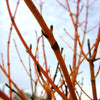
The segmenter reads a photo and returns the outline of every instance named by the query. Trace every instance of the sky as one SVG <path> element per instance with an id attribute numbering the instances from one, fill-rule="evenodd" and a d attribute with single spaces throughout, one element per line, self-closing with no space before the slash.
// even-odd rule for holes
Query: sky
<path id="1" fill-rule="evenodd" d="M 72 52 L 66 44 L 62 41 L 60 37 L 62 37 L 73 49 L 74 43 L 66 34 L 65 35 L 64 28 L 70 33 L 73 38 L 74 36 L 74 32 L 71 20 L 69 16 L 69 13 L 59 5 L 56 1 L 57 0 L 43 0 L 43 8 L 42 13 L 43 17 L 46 22 L 48 26 L 53 25 L 54 28 L 53 33 L 53 34 L 61 48 L 62 47 L 64 47 L 63 55 L 65 55 L 65 62 L 67 66 L 72 65 L 72 60 L 73 54 Z M 13 40 L 15 40 L 17 44 L 18 49 L 21 55 L 23 61 L 27 67 L 28 70 L 29 66 L 29 62 L 28 61 L 29 57 L 16 32 L 14 28 L 13 28 L 11 37 L 10 48 L 10 58 L 11 72 L 11 76 L 15 83 L 17 83 L 19 87 L 26 90 L 30 88 L 30 80 L 22 66 L 19 60 L 14 44 Z M 32 50 L 33 54 L 35 54 L 36 42 L 36 37 L 35 30 L 38 34 L 39 37 L 41 34 L 41 29 L 39 25 L 34 17 L 29 10 L 25 4 L 23 0 L 21 0 L 18 9 L 17 14 L 15 18 L 16 23 L 21 33 L 28 45 L 32 44 Z M 0 55 L 3 54 L 5 66 L 7 67 L 7 44 L 10 27 L 11 23 L 7 9 L 5 0 L 0 0 Z M 90 7 L 88 18 L 89 16 L 88 23 L 88 30 L 92 27 L 99 23 L 100 19 L 100 10 L 99 12 L 100 6 L 100 0 L 97 0 L 95 4 Z M 89 68 L 88 63 L 87 63 L 84 61 L 81 66 L 79 72 L 83 71 L 82 74 L 79 75 L 78 80 L 81 80 L 82 77 L 84 77 L 84 86 L 83 86 L 87 93 L 91 95 L 90 91 L 91 91 L 90 87 L 91 83 L 88 81 L 90 76 L 89 75 Z M 55 69 L 56 69 L 55 65 L 57 65 L 57 60 L 52 50 L 51 49 L 49 44 L 47 40 L 45 38 L 45 45 L 47 60 L 47 62 L 48 66 L 52 69 L 50 69 L 53 75 L 54 75 Z M 86 38 L 84 48 L 85 53 L 88 52 L 87 45 L 87 39 L 89 38 L 92 46 L 94 43 L 95 42 L 98 31 L 98 27 L 95 28 L 95 29 L 86 35 Z M 39 46 L 39 60 L 41 65 L 43 66 L 43 55 L 41 51 L 42 49 L 41 44 L 42 46 L 42 42 L 40 39 Z M 0 84 L 3 84 L 7 82 L 7 79 L 0 69 Z M 17 0 L 13 1 L 14 0 L 9 0 L 12 11 L 13 14 L 15 9 Z M 99 86 L 100 80 L 100 74 L 99 74 L 96 80 L 97 84 L 97 88 L 98 94 L 100 93 L 100 84 Z M 75 3 L 74 3 L 70 1 L 70 4 L 72 12 L 75 12 Z M 80 16 L 79 20 L 81 21 L 84 20 L 84 16 L 85 10 L 83 10 L 81 15 Z M 97 72 L 100 62 L 98 61 L 99 62 L 95 62 L 95 72 Z M 65 1 L 66 0 L 59 0 L 64 4 L 67 8 Z M 97 58 L 98 57 L 100 57 L 100 53 L 99 55 L 100 50 L 98 50 Z M 85 3 L 86 3 L 86 0 L 81 0 Z M 80 39 L 82 38 L 82 34 L 80 34 Z M 34 64 L 31 59 L 31 63 L 33 67 L 33 63 Z M 35 3 L 39 10 L 39 8 L 36 2 Z M 0 65 L 1 63 L 1 56 L 0 58 Z M 90 0 L 90 4 L 92 1 L 94 0 Z M 79 28 L 79 32 L 81 33 L 81 31 Z M 99 95 L 98 95 L 99 99 L 100 97 Z M 88 100 L 87 97 L 86 100 Z M 100 49 L 100 44 L 99 47 Z M 79 48 L 78 51 L 79 53 Z"/>

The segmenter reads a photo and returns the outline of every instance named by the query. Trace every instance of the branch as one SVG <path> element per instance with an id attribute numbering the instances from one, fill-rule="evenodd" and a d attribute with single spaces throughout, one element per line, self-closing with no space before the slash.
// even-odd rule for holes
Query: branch
<path id="1" fill-rule="evenodd" d="M 62 3 L 57 0 L 56 0 L 58 4 L 64 8 L 66 10 L 68 10 Z"/>
<path id="2" fill-rule="evenodd" d="M 11 23 L 9 34 L 8 38 L 7 51 L 7 59 L 8 71 L 9 76 L 8 80 L 10 77 L 10 53 L 9 55 L 10 51 L 10 41 L 11 37 L 12 29 L 13 24 Z M 14 14 L 13 19 L 14 19 L 17 11 L 20 0 L 18 0 L 17 3 Z M 12 91 L 10 89 L 10 99 L 12 96 Z M 11 88 L 11 83 L 9 79 L 9 85 Z"/>
<path id="3" fill-rule="evenodd" d="M 70 15 L 74 28 L 75 30 L 76 28 L 75 22 L 73 16 L 73 15 L 70 8 L 68 0 L 66 0 L 66 2 L 68 9 Z"/>
<path id="4" fill-rule="evenodd" d="M 73 87 L 72 84 L 68 71 L 65 63 L 63 58 L 59 49 L 59 46 L 55 39 L 50 30 L 47 26 L 43 18 L 40 14 L 39 12 L 32 1 L 30 0 L 24 0 L 26 4 L 31 11 L 33 15 L 34 15 L 42 29 L 45 37 L 47 38 L 55 54 L 57 58 L 63 73 L 65 78 L 66 83 L 68 84 L 69 90 L 73 99 L 76 100 L 77 100 L 77 98 Z"/>
<path id="5" fill-rule="evenodd" d="M 79 36 L 77 31 L 76 33 L 77 39 L 82 53 L 86 60 L 88 61 L 90 59 L 88 59 L 86 54 L 84 52 L 81 44 L 80 41 Z"/>
<path id="6" fill-rule="evenodd" d="M 100 38 L 100 22 L 99 24 L 99 28 L 97 38 L 95 43 L 95 47 L 92 55 L 93 61 L 95 59 L 97 52 L 99 44 Z"/>
<path id="7" fill-rule="evenodd" d="M 23 64 L 23 60 L 21 58 L 19 51 L 17 47 L 17 45 L 14 39 L 14 43 L 16 50 L 17 53 L 20 61 L 25 70 L 29 77 L 30 77 L 30 75 L 24 63 Z M 32 78 L 33 82 L 36 82 L 33 80 Z"/>
<path id="8" fill-rule="evenodd" d="M 31 87 L 32 93 L 33 95 L 33 87 L 32 78 L 31 65 L 30 54 L 29 56 L 29 65 L 30 77 Z M 30 52 L 32 48 L 32 44 L 30 44 Z"/>
<path id="9" fill-rule="evenodd" d="M 1 70 L 3 71 L 7 78 L 9 78 L 9 79 L 10 81 L 14 86 L 23 98 L 24 100 L 28 100 L 27 99 L 22 92 L 21 90 L 20 92 L 20 90 L 16 84 L 15 84 L 11 78 L 10 79 L 9 76 L 6 71 L 5 71 L 1 65 L 0 66 Z"/>
<path id="10" fill-rule="evenodd" d="M 65 33 L 73 40 L 76 40 L 66 31 L 65 27 L 64 29 Z"/>
<path id="11" fill-rule="evenodd" d="M 100 71 L 100 64 L 97 72 L 94 78 L 95 78 L 95 80 L 98 75 Z"/>
<path id="12" fill-rule="evenodd" d="M 6 71 L 4 63 L 3 53 L 1 53 L 2 65 L 2 66 Z"/>
<path id="13" fill-rule="evenodd" d="M 87 31 L 86 34 L 90 32 L 98 26 L 100 24 L 96 24 L 96 25 Z"/>
<path id="14" fill-rule="evenodd" d="M 5 84 L 10 90 L 16 94 L 23 100 L 24 100 L 20 94 L 18 93 L 7 84 Z"/>
<path id="15" fill-rule="evenodd" d="M 4 100 L 13 100 L 9 98 L 4 92 L 0 90 L 0 96 L 1 100 L 3 99 Z"/>
<path id="16" fill-rule="evenodd" d="M 76 83 L 83 93 L 91 100 L 93 99 L 88 95 L 87 94 L 81 87 L 77 81 L 76 82 Z"/>
<path id="17" fill-rule="evenodd" d="M 6 0 L 7 8 L 8 8 L 8 10 L 11 20 L 12 21 L 13 25 L 22 43 L 22 42 L 28 53 L 29 53 L 33 61 L 34 61 L 35 63 L 39 65 L 39 68 L 40 70 L 48 80 L 49 83 L 52 84 L 53 88 L 59 93 L 59 95 L 61 95 L 65 100 L 68 100 L 65 95 L 55 85 L 51 79 L 43 69 L 40 64 L 38 63 L 38 61 L 36 60 L 35 56 L 33 56 L 32 52 L 30 50 L 26 43 L 24 40 L 19 30 L 17 27 L 16 23 L 15 22 L 11 13 L 11 10 L 10 10 L 9 3 L 8 3 L 8 0 Z M 33 4 L 28 5 L 32 7 L 34 12 L 35 9 L 36 13 L 35 13 L 37 15 L 37 9 L 36 8 L 34 9 L 33 7 L 34 7 Z M 71 82 L 70 80 L 68 80 L 69 82 L 68 84 L 70 85 L 72 93 L 75 91 L 72 89 Z M 54 37 L 52 35 L 53 39 L 50 38 L 52 42 L 53 41 L 54 43 L 53 46 L 56 46 L 54 45 L 55 44 L 55 41 L 53 41 L 54 40 Z M 51 31 L 49 31 L 49 29 L 46 29 L 48 31 L 49 34 Z M 41 17 L 39 17 L 41 15 L 39 14 L 39 16 L 38 17 L 41 19 Z M 31 2 L 32 3 L 31 1 L 26 3 L 30 3 Z M 46 24 L 43 25 L 43 28 Z M 45 20 L 42 20 L 42 22 Z M 75 95 L 75 94 L 72 94 L 72 95 Z M 66 77 L 68 77 L 68 75 Z M 40 23 L 42 24 L 41 22 Z M 65 69 L 62 69 L 65 70 Z M 67 73 L 67 74 L 69 74 Z M 38 13 L 39 13 L 39 12 Z M 54 47 L 53 47 L 54 48 Z M 61 58 L 60 58 L 61 59 Z M 66 67 L 65 67 L 66 68 Z M 75 96 L 74 96 L 75 97 Z"/>

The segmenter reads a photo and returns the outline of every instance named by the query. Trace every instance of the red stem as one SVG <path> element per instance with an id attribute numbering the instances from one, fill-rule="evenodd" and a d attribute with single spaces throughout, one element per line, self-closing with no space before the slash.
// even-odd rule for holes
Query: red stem
<path id="1" fill-rule="evenodd" d="M 2 98 L 4 100 L 13 100 L 9 98 L 4 92 L 0 90 L 0 98 Z"/>
<path id="2" fill-rule="evenodd" d="M 40 65 L 36 59 L 33 55 L 31 51 L 30 52 L 30 48 L 29 48 L 21 35 L 20 31 L 19 31 L 13 18 L 11 13 L 11 9 L 10 11 L 8 0 L 6 0 L 8 11 L 11 19 L 14 27 L 19 37 L 27 51 L 28 52 L 35 63 L 38 64 L 40 71 L 40 73 L 41 71 L 48 80 L 50 84 L 51 83 L 53 87 L 55 90 L 56 91 L 63 97 L 61 98 L 65 98 L 63 99 L 68 100 L 66 96 L 57 88 L 51 79 L 43 69 Z M 35 10 L 36 10 L 36 9 L 35 8 Z"/>
<path id="3" fill-rule="evenodd" d="M 31 0 L 24 0 L 26 4 L 31 11 L 33 15 L 34 15 L 42 29 L 44 34 L 47 38 L 52 48 L 53 47 L 56 45 L 57 46 L 56 49 L 58 50 L 53 49 L 54 52 L 59 63 L 65 78 L 65 80 L 68 86 L 70 92 L 73 99 L 73 100 L 77 100 L 77 98 L 73 87 L 72 84 L 70 77 L 68 72 L 67 67 L 65 63 L 61 53 L 59 49 L 59 46 L 58 46 L 54 37 L 52 33 L 48 27 L 47 26 L 43 18 L 37 9 L 34 4 Z"/>
<path id="4" fill-rule="evenodd" d="M 9 35 L 8 39 L 7 52 L 7 59 L 8 71 L 9 78 L 8 79 L 10 79 L 10 59 L 9 60 L 10 57 L 10 53 L 9 55 L 10 51 L 9 53 L 10 49 L 10 41 L 11 37 L 12 29 L 13 24 L 11 22 L 11 25 Z M 17 10 L 20 0 L 18 0 L 14 14 L 14 19 L 17 11 Z M 10 98 L 12 98 L 12 91 L 10 89 Z M 11 88 L 11 84 L 10 80 L 9 81 L 9 85 Z"/>

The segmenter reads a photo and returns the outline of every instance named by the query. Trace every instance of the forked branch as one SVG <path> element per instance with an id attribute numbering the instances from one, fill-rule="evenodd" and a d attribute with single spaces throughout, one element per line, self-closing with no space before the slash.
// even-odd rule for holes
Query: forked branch
<path id="1" fill-rule="evenodd" d="M 39 12 L 32 1 L 30 0 L 24 0 L 26 4 L 31 11 L 33 15 L 34 15 L 37 20 L 43 31 L 43 35 L 47 38 L 55 54 L 57 58 L 63 73 L 65 78 L 65 80 L 69 88 L 69 90 L 73 99 L 76 100 L 77 100 L 77 98 L 73 87 L 72 84 L 69 74 L 67 70 L 67 68 L 63 58 L 59 49 L 59 46 L 55 39 L 50 30 L 47 26 L 43 18 L 40 14 Z"/>

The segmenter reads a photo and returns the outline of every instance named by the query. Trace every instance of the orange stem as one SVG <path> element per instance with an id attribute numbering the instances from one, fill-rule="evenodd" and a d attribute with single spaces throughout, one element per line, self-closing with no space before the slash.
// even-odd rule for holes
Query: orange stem
<path id="1" fill-rule="evenodd" d="M 78 34 L 78 25 L 79 11 L 79 2 L 81 1 L 77 0 L 77 7 L 76 14 L 76 18 L 75 31 L 74 41 L 74 45 L 73 58 L 73 63 L 72 70 L 76 68 L 76 64 L 77 58 L 76 56 L 77 52 L 77 40 L 76 31 Z M 73 75 L 72 73 L 72 83 L 75 89 L 75 83 L 76 77 L 78 72 L 76 70 Z"/>
<path id="2" fill-rule="evenodd" d="M 35 57 L 39 63 L 39 49 L 38 51 L 39 40 L 41 37 L 41 35 L 38 39 L 37 36 L 37 32 L 35 32 L 36 34 L 36 41 L 37 41 L 35 53 Z M 39 76 L 37 72 L 36 63 L 34 63 L 35 76 L 35 80 L 38 81 L 39 80 Z"/>
<path id="3" fill-rule="evenodd" d="M 48 81 L 53 87 L 62 97 L 63 98 L 66 100 L 68 100 L 66 96 L 57 88 L 51 79 L 43 69 L 40 65 L 36 59 L 33 55 L 31 51 L 30 52 L 30 48 L 29 48 L 21 35 L 20 31 L 19 31 L 13 18 L 11 13 L 11 9 L 10 11 L 8 0 L 6 0 L 8 11 L 11 19 L 14 27 L 19 37 L 27 51 L 30 55 L 33 61 L 39 66 L 40 72 L 42 72 L 44 75 L 48 80 Z M 50 31 L 49 32 L 50 34 Z M 72 88 L 72 87 L 71 86 L 71 88 Z"/>
<path id="4" fill-rule="evenodd" d="M 86 60 L 88 61 L 89 60 L 87 56 L 84 52 L 79 38 L 78 32 L 76 32 L 77 39 L 82 53 Z"/>
<path id="5" fill-rule="evenodd" d="M 85 39 L 86 32 L 87 28 L 88 17 L 88 13 L 89 1 L 87 1 L 86 10 L 85 23 L 83 34 L 82 44 L 82 48 L 83 47 Z M 78 63 L 80 63 L 82 53 L 80 49 L 80 57 L 79 55 Z M 79 70 L 79 69 L 78 68 L 78 70 Z"/>
<path id="6" fill-rule="evenodd" d="M 95 43 L 95 46 L 92 56 L 90 54 L 90 58 L 89 63 L 90 67 L 91 81 L 92 88 L 93 98 L 95 100 L 97 100 L 96 85 L 95 81 L 94 68 L 94 63 L 93 63 L 97 53 L 99 43 L 100 39 L 100 23 L 99 25 L 99 29 L 97 39 Z"/>
<path id="7" fill-rule="evenodd" d="M 8 80 L 10 77 L 10 58 L 9 60 L 10 56 L 9 58 L 10 53 L 9 55 L 10 43 L 11 36 L 12 28 L 12 24 L 13 26 L 12 22 L 11 25 L 9 35 L 8 39 L 7 52 L 7 59 L 8 69 L 8 73 L 9 77 Z M 18 0 L 14 14 L 14 19 L 15 17 L 19 3 L 20 0 Z M 10 89 L 10 98 L 12 98 L 12 91 Z M 10 79 L 9 81 L 9 85 L 11 88 L 11 84 Z"/>
<path id="8" fill-rule="evenodd" d="M 92 60 L 90 61 L 89 62 L 90 68 L 91 80 L 92 90 L 93 96 L 93 100 L 97 100 L 96 85 L 95 80 L 94 69 L 94 65 Z"/>
<path id="9" fill-rule="evenodd" d="M 69 88 L 69 90 L 73 99 L 73 100 L 77 100 L 77 98 L 73 87 L 72 84 L 68 71 L 65 63 L 63 58 L 59 49 L 59 47 L 55 39 L 50 30 L 47 26 L 43 18 L 40 14 L 39 12 L 32 1 L 30 0 L 24 0 L 26 4 L 31 11 L 33 15 L 34 15 L 42 29 L 44 34 L 44 36 L 46 36 L 55 54 L 59 63 L 65 78 L 65 80 Z"/>
<path id="10" fill-rule="evenodd" d="M 74 71 L 79 69 L 79 67 L 85 59 L 85 56 L 78 64 L 74 70 L 73 69 L 73 73 Z M 90 51 L 91 50 L 92 50 L 95 44 L 91 47 Z M 89 52 L 85 55 L 87 56 L 89 53 Z"/>
<path id="11" fill-rule="evenodd" d="M 66 5 L 67 3 L 68 10 L 70 14 L 71 19 L 74 27 L 74 29 L 76 29 L 76 25 L 74 20 L 73 15 L 70 8 L 68 1 L 69 0 L 66 0 Z"/>
<path id="12" fill-rule="evenodd" d="M 49 84 L 47 84 L 43 78 L 42 74 L 40 74 L 41 79 L 43 82 L 43 86 L 47 94 L 47 96 L 50 96 L 52 95 L 53 99 L 56 100 L 53 90 L 50 88 Z M 52 97 L 50 97 L 50 98 L 51 98 Z M 49 99 L 49 98 L 48 97 L 48 99 Z"/>
<path id="13" fill-rule="evenodd" d="M 42 37 L 42 44 L 43 54 L 45 66 L 45 69 L 48 75 L 48 71 L 47 62 L 45 50 L 44 37 Z M 40 13 L 42 16 L 42 10 L 43 4 L 41 0 L 39 0 L 40 2 L 40 6 L 39 4 L 40 8 Z"/>
<path id="14" fill-rule="evenodd" d="M 12 29 L 12 23 L 11 25 L 9 35 L 8 39 L 7 50 L 7 59 L 8 71 L 9 79 L 8 77 L 9 81 L 9 85 L 11 88 L 10 75 L 10 60 L 9 57 L 10 59 L 9 55 L 10 57 L 9 51 L 10 47 L 9 49 L 10 45 L 10 42 Z M 13 91 L 9 90 L 10 94 L 10 98 L 12 98 L 12 92 Z"/>
<path id="15" fill-rule="evenodd" d="M 95 43 L 95 47 L 92 55 L 93 56 L 93 60 L 96 56 L 98 47 L 100 39 L 100 22 L 99 24 L 99 28 L 97 38 Z"/>
<path id="16" fill-rule="evenodd" d="M 44 38 L 43 36 L 42 38 L 42 43 L 43 53 L 45 66 L 45 69 L 48 75 L 48 71 L 47 62 L 45 51 Z"/>

